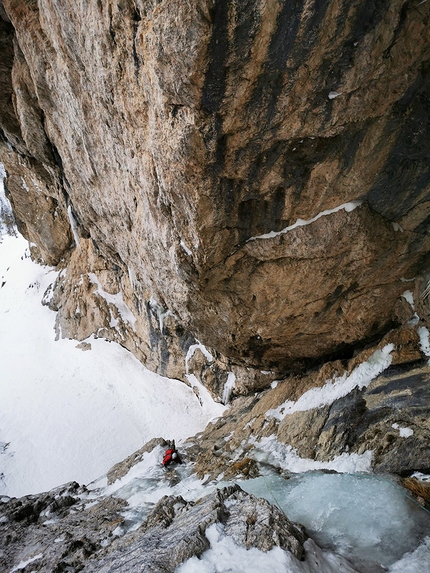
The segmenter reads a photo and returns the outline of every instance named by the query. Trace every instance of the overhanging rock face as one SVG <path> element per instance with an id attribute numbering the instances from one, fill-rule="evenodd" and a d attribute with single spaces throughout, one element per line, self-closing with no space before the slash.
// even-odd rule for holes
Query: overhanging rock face
<path id="1" fill-rule="evenodd" d="M 393 307 L 407 280 L 426 270 L 429 249 L 430 49 L 428 40 L 429 4 L 420 2 L 318 1 L 304 2 L 244 0 L 131 1 L 90 3 L 4 0 L 1 10 L 2 90 L 0 153 L 9 176 L 7 183 L 21 229 L 37 246 L 44 261 L 57 263 L 74 243 L 80 238 L 91 239 L 99 253 L 129 279 L 139 300 L 154 299 L 174 314 L 179 323 L 203 342 L 241 365 L 282 369 L 343 352 L 387 330 L 394 320 Z"/>

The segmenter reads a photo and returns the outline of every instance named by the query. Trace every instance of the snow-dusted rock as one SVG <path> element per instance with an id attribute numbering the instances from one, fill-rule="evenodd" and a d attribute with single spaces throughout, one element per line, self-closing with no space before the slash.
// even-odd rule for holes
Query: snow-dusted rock
<path id="1" fill-rule="evenodd" d="M 127 533 L 122 537 L 115 536 L 115 529 L 124 519 L 120 512 L 125 503 L 119 498 L 103 497 L 90 501 L 85 489 L 74 483 L 41 495 L 0 501 L 0 563 L 4 571 L 23 569 L 31 562 L 31 571 L 51 571 L 119 572 L 128 573 L 146 571 L 153 573 L 172 572 L 183 562 L 193 556 L 199 556 L 211 546 L 205 532 L 213 524 L 221 524 L 224 532 L 234 543 L 247 549 L 254 548 L 266 552 L 275 547 L 283 549 L 300 561 L 306 558 L 304 543 L 308 538 L 303 527 L 290 521 L 281 511 L 263 499 L 258 499 L 235 486 L 217 490 L 196 502 L 186 502 L 182 497 L 166 496 L 161 499 L 139 529 Z"/>
<path id="2" fill-rule="evenodd" d="M 242 491 L 238 486 L 218 490 L 195 503 L 186 503 L 182 498 L 168 497 L 162 499 L 139 530 L 132 535 L 133 540 L 123 544 L 120 548 L 109 553 L 99 561 L 88 563 L 84 569 L 85 573 L 105 573 L 112 571 L 132 573 L 144 570 L 152 573 L 173 572 L 177 566 L 194 555 L 199 556 L 209 548 L 209 541 L 205 535 L 206 529 L 214 523 L 222 524 L 226 535 L 230 536 L 235 543 L 248 549 L 255 547 L 265 552 L 277 546 L 290 552 L 298 559 L 304 559 L 305 555 L 303 544 L 307 537 L 302 527 L 289 521 L 282 512 L 262 499 L 258 499 Z"/>
<path id="3" fill-rule="evenodd" d="M 291 376 L 257 396 L 237 399 L 221 418 L 209 425 L 205 431 L 190 441 L 190 454 L 196 459 L 196 470 L 201 477 L 208 475 L 213 478 L 220 475 L 248 477 L 247 465 L 238 462 L 258 457 L 257 450 L 263 450 L 270 445 L 264 440 L 274 440 L 279 446 L 276 452 L 277 461 L 283 468 L 320 469 L 337 469 L 352 455 L 346 471 L 361 470 L 405 474 L 418 469 L 430 471 L 430 428 L 428 423 L 430 398 L 428 381 L 430 377 L 430 370 L 416 331 L 402 330 L 393 332 L 375 349 L 367 349 L 346 364 L 341 362 L 327 363 L 320 370 L 301 376 Z"/>

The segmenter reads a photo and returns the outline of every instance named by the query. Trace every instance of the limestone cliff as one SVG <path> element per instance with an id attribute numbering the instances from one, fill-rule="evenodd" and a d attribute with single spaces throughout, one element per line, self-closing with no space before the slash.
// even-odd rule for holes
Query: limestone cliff
<path id="1" fill-rule="evenodd" d="M 214 351 L 212 361 L 200 351 L 188 356 L 188 370 L 197 374 L 219 396 L 231 370 L 237 377 L 237 392 L 267 386 L 277 373 L 335 357 L 351 357 L 354 349 L 384 334 L 400 320 L 394 309 L 407 281 L 419 276 L 418 295 L 425 289 L 429 247 L 430 46 L 428 34 L 430 5 L 416 0 L 394 0 L 390 2 L 315 0 L 292 2 L 285 0 L 130 0 L 78 3 L 67 0 L 4 0 L 0 5 L 1 58 L 0 157 L 7 171 L 7 186 L 21 232 L 34 244 L 33 254 L 49 264 L 61 264 L 65 269 L 51 302 L 59 311 L 58 325 L 62 335 L 83 338 L 94 332 L 119 340 L 152 368 L 172 376 L 184 377 L 186 353 L 198 340 Z M 107 295 L 120 296 L 125 314 Z"/>

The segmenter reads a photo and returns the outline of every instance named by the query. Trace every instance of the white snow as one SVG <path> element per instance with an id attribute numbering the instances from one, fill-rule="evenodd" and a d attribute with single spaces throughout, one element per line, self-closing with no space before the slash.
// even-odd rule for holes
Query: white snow
<path id="1" fill-rule="evenodd" d="M 339 96 L 342 95 L 342 94 L 336 91 L 330 91 L 328 95 L 328 98 L 332 100 L 333 99 L 334 99 Z"/>
<path id="2" fill-rule="evenodd" d="M 240 573 L 350 573 L 356 572 L 343 558 L 328 551 L 324 552 L 310 539 L 305 542 L 306 558 L 304 562 L 299 561 L 289 552 L 283 550 L 279 547 L 275 547 L 266 553 L 255 548 L 248 549 L 237 545 L 232 538 L 225 535 L 223 525 L 217 522 L 207 528 L 205 534 L 210 543 L 210 549 L 204 552 L 200 558 L 193 557 L 177 568 L 175 573 L 225 573 L 229 572 Z"/>
<path id="3" fill-rule="evenodd" d="M 277 408 L 270 410 L 266 413 L 266 417 L 281 420 L 287 415 L 297 411 L 305 411 L 322 406 L 331 404 L 336 400 L 346 395 L 357 387 L 361 389 L 368 386 L 372 380 L 387 368 L 391 364 L 392 360 L 391 352 L 395 349 L 393 344 L 388 344 L 382 349 L 378 349 L 375 353 L 371 355 L 367 362 L 362 363 L 354 369 L 350 375 L 345 374 L 332 380 L 328 380 L 324 386 L 320 388 L 314 388 L 306 392 L 296 402 L 288 400 Z"/>
<path id="4" fill-rule="evenodd" d="M 429 357 L 430 358 L 430 351 L 429 332 L 427 328 L 425 327 L 420 327 L 418 328 L 418 332 L 420 339 L 420 345 L 421 349 L 425 356 Z M 430 366 L 430 360 L 428 362 Z"/>
<path id="5" fill-rule="evenodd" d="M 349 202 L 332 209 L 323 211 L 316 215 L 316 216 L 309 220 L 298 219 L 293 225 L 289 226 L 278 232 L 272 231 L 268 233 L 248 239 L 247 242 L 260 239 L 264 239 L 273 238 L 282 234 L 284 234 L 298 227 L 305 226 L 311 224 L 316 221 L 320 218 L 337 212 L 341 210 L 345 210 L 347 212 L 351 212 L 362 204 L 362 201 L 352 201 L 354 202 Z"/>
<path id="6" fill-rule="evenodd" d="M 126 304 L 123 298 L 123 295 L 121 291 L 114 295 L 104 291 L 97 277 L 94 273 L 88 273 L 88 276 L 92 284 L 95 284 L 97 287 L 96 293 L 100 296 L 109 304 L 111 304 L 116 307 L 123 321 L 124 322 L 129 324 L 134 330 L 136 319 L 132 312 Z M 112 316 L 110 326 L 115 327 L 116 321 Z"/>
<path id="7" fill-rule="evenodd" d="M 330 470 L 345 473 L 370 472 L 373 453 L 369 450 L 362 454 L 351 453 L 353 454 L 344 453 L 334 458 L 331 461 L 323 462 L 300 457 L 295 449 L 288 445 L 278 442 L 274 436 L 269 436 L 253 442 L 256 448 L 247 454 L 258 461 L 279 467 L 290 472 L 299 473 L 310 471 L 325 470 Z"/>
<path id="8" fill-rule="evenodd" d="M 72 340 L 54 340 L 55 313 L 40 304 L 44 292 L 57 276 L 53 269 L 35 264 L 25 255 L 27 244 L 24 239 L 5 236 L 0 246 L 0 275 L 5 283 L 0 292 L 0 447 L 0 495 L 18 496 L 43 491 L 72 480 L 88 483 L 106 472 L 110 467 L 141 447 L 149 439 L 159 436 L 180 441 L 202 430 L 211 419 L 220 415 L 225 408 L 213 401 L 208 392 L 200 391 L 199 398 L 186 384 L 159 376 L 149 371 L 129 352 L 117 344 L 90 338 L 92 350 L 85 353 L 76 348 L 77 342 Z"/>
<path id="9" fill-rule="evenodd" d="M 430 475 L 424 474 L 420 472 L 414 472 L 411 477 L 412 477 L 421 481 L 426 482 L 430 482 Z"/>
<path id="10" fill-rule="evenodd" d="M 399 424 L 395 423 L 391 426 L 395 429 L 399 430 L 399 433 L 400 437 L 407 438 L 413 435 L 414 433 L 413 429 L 405 427 L 405 428 L 399 426 Z"/>
<path id="11" fill-rule="evenodd" d="M 398 223 L 392 222 L 392 226 L 395 231 L 398 232 L 404 232 L 404 230 Z"/>
<path id="12" fill-rule="evenodd" d="M 29 564 L 33 562 L 42 558 L 44 556 L 41 553 L 25 561 L 21 561 L 18 565 L 11 570 L 10 573 L 13 573 L 22 569 L 23 569 Z"/>
<path id="13" fill-rule="evenodd" d="M 406 438 L 411 436 L 415 433 L 414 432 L 411 428 L 400 428 L 399 431 L 400 437 Z"/>

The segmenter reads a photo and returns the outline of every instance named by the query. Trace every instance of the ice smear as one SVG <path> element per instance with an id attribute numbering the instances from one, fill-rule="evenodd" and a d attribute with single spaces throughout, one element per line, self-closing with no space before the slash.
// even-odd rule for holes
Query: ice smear
<path id="1" fill-rule="evenodd" d="M 345 374 L 328 381 L 322 388 L 314 388 L 304 393 L 296 402 L 288 400 L 275 409 L 270 410 L 265 414 L 268 419 L 273 418 L 281 420 L 287 415 L 297 411 L 305 411 L 333 403 L 336 400 L 345 396 L 355 388 L 361 389 L 368 386 L 373 379 L 381 373 L 391 364 L 392 360 L 391 352 L 395 349 L 393 344 L 388 344 L 383 348 L 376 351 L 370 357 L 367 362 L 364 362 L 354 369 L 350 375 Z"/>
<path id="2" fill-rule="evenodd" d="M 116 535 L 122 535 L 126 532 L 136 530 L 142 523 L 157 502 L 164 496 L 181 496 L 188 501 L 194 501 L 216 489 L 215 483 L 210 487 L 203 485 L 205 480 L 199 480 L 196 475 L 191 474 L 191 465 L 184 463 L 166 471 L 162 464 L 164 449 L 158 446 L 150 452 L 143 454 L 142 461 L 132 467 L 126 475 L 112 484 L 94 493 L 95 497 L 112 495 L 128 501 L 128 508 L 123 512 L 124 522 L 117 528 Z"/>
<path id="3" fill-rule="evenodd" d="M 232 392 L 235 387 L 236 377 L 232 372 L 228 372 L 228 376 L 223 389 L 222 402 L 225 406 L 229 403 L 230 397 Z"/>
<path id="4" fill-rule="evenodd" d="M 370 472 L 373 453 L 369 450 L 362 454 L 351 453 L 353 454 L 344 453 L 326 462 L 318 461 L 300 457 L 295 450 L 289 445 L 278 442 L 274 436 L 261 438 L 259 441 L 254 441 L 255 449 L 248 454 L 258 462 L 264 462 L 291 472 L 299 473 L 304 472 L 320 470 L 331 470 L 339 472 L 351 473 L 360 472 Z"/>
<path id="5" fill-rule="evenodd" d="M 188 366 L 189 362 L 194 355 L 194 354 L 198 348 L 203 354 L 206 358 L 208 362 L 213 362 L 214 358 L 206 348 L 203 344 L 198 341 L 197 342 L 197 343 L 190 346 L 188 349 L 185 359 L 186 373 L 188 374 L 189 371 Z"/>
<path id="6" fill-rule="evenodd" d="M 6 172 L 2 163 L 0 163 L 0 241 L 3 234 L 8 234 L 16 236 L 17 232 L 13 214 L 12 209 L 10 203 L 5 194 L 4 185 L 4 180 L 6 176 Z"/>
<path id="7" fill-rule="evenodd" d="M 423 291 L 421 296 L 423 300 L 429 297 L 430 293 L 430 281 L 428 281 L 426 286 L 424 290 Z"/>
<path id="8" fill-rule="evenodd" d="M 164 448 L 157 446 L 154 450 L 143 454 L 142 460 L 131 468 L 127 474 L 108 486 L 105 478 L 97 480 L 88 486 L 89 493 L 82 496 L 88 508 L 95 500 L 111 495 L 126 500 L 128 505 L 122 513 L 124 520 L 115 530 L 115 536 L 121 536 L 127 532 L 138 529 L 158 501 L 164 496 L 181 496 L 187 501 L 195 501 L 217 489 L 217 482 L 213 481 L 208 485 L 208 475 L 201 479 L 192 473 L 193 466 L 187 462 L 186 453 L 179 448 L 183 463 L 167 470 L 162 465 Z"/>
<path id="9" fill-rule="evenodd" d="M 80 239 L 79 237 L 77 223 L 75 218 L 73 214 L 71 205 L 69 203 L 67 210 L 68 215 L 71 228 L 75 243 L 76 247 L 80 252 Z"/>
<path id="10" fill-rule="evenodd" d="M 192 251 L 187 247 L 185 243 L 181 240 L 180 245 L 182 248 L 187 254 L 187 255 L 192 256 Z"/>
<path id="11" fill-rule="evenodd" d="M 291 520 L 304 524 L 309 534 L 323 548 L 331 547 L 353 563 L 364 573 L 375 570 L 375 563 L 385 568 L 396 562 L 408 551 L 417 547 L 425 535 L 430 523 L 430 516 L 409 500 L 397 484 L 385 478 L 368 475 L 310 473 L 292 476 L 287 480 L 274 474 L 240 482 L 242 489 L 258 497 L 263 497 L 279 506 Z M 411 569 L 415 573 L 421 573 L 423 569 Z"/>
<path id="12" fill-rule="evenodd" d="M 413 294 L 410 290 L 405 290 L 407 291 L 403 292 L 401 296 L 408 302 L 413 310 L 415 310 L 415 308 Z"/>
<path id="13" fill-rule="evenodd" d="M 120 315 L 124 323 L 129 323 L 133 329 L 135 324 L 136 319 L 132 312 L 129 308 L 124 301 L 122 291 L 114 295 L 110 294 L 103 290 L 100 282 L 97 277 L 94 273 L 88 273 L 88 276 L 91 282 L 97 286 L 95 293 L 99 294 L 108 304 L 111 304 L 117 308 Z M 111 322 L 110 326 L 114 327 L 116 326 L 114 318 Z"/>
<path id="14" fill-rule="evenodd" d="M 128 274 L 130 283 L 133 288 L 135 288 L 136 284 L 137 284 L 136 275 L 134 271 L 131 267 L 128 267 Z"/>
<path id="15" fill-rule="evenodd" d="M 194 556 L 176 569 L 176 573 L 225 573 L 229 571 L 237 573 L 350 573 L 357 572 L 341 557 L 329 552 L 324 552 L 310 539 L 305 542 L 306 558 L 304 562 L 299 561 L 289 552 L 276 546 L 266 553 L 255 548 L 247 549 L 236 544 L 232 538 L 225 535 L 223 525 L 217 522 L 207 528 L 205 534 L 210 543 L 210 548 L 198 558 Z"/>
<path id="16" fill-rule="evenodd" d="M 150 307 L 154 310 L 157 315 L 159 323 L 159 328 L 161 333 L 163 333 L 164 329 L 164 320 L 169 316 L 175 317 L 175 316 L 169 309 L 165 310 L 162 305 L 157 302 L 154 297 L 150 297 L 149 303 Z"/>
<path id="17" fill-rule="evenodd" d="M 305 226 L 311 224 L 316 221 L 320 218 L 337 212 L 341 210 L 345 210 L 346 212 L 350 212 L 362 204 L 362 201 L 354 201 L 347 203 L 343 204 L 333 209 L 323 211 L 311 219 L 309 220 L 298 219 L 293 225 L 287 227 L 282 230 L 277 232 L 273 231 L 259 236 L 252 237 L 246 241 L 248 242 L 260 239 L 264 239 L 273 238 L 280 235 L 284 234 L 298 227 Z"/>

